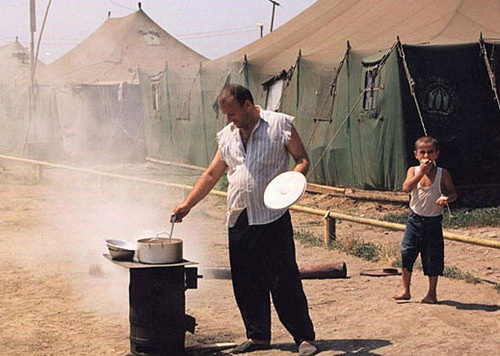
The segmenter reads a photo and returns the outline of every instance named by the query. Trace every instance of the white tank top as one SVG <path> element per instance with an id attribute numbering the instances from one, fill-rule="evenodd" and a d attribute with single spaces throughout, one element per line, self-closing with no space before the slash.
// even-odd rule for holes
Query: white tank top
<path id="1" fill-rule="evenodd" d="M 437 168 L 435 179 L 430 187 L 422 187 L 419 181 L 416 187 L 411 191 L 410 207 L 413 212 L 420 216 L 429 217 L 438 216 L 442 214 L 443 208 L 436 204 L 436 200 L 441 196 L 441 183 L 442 168 L 438 167 Z M 415 166 L 415 175 L 419 172 L 420 166 Z"/>

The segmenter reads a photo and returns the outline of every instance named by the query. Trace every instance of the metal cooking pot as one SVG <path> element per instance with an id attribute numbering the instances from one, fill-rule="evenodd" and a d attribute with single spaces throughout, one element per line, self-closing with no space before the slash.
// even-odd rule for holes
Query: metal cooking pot
<path id="1" fill-rule="evenodd" d="M 183 243 L 181 239 L 175 238 L 164 238 L 158 237 L 160 234 L 152 238 L 146 238 L 137 240 L 137 257 L 140 263 L 157 264 L 176 263 L 183 261 Z"/>

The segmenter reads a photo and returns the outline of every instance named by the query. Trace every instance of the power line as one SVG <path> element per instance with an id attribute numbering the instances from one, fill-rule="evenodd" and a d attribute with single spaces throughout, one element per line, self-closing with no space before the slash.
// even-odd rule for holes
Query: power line
<path id="1" fill-rule="evenodd" d="M 257 27 L 252 27 L 252 28 L 236 30 L 234 31 L 230 31 L 218 33 L 212 33 L 214 34 L 209 33 L 201 35 L 195 36 L 188 36 L 190 35 L 182 36 L 177 36 L 176 38 L 180 40 L 193 39 L 207 38 L 214 37 L 222 37 L 249 32 L 253 32 L 259 29 L 255 28 Z"/>
<path id="2" fill-rule="evenodd" d="M 203 35 L 212 33 L 216 34 L 217 33 L 223 33 L 229 31 L 233 31 L 246 29 L 255 28 L 255 26 L 247 26 L 243 27 L 240 27 L 228 29 L 215 30 L 209 31 L 197 32 L 182 34 L 178 36 L 188 36 Z"/>
<path id="3" fill-rule="evenodd" d="M 237 28 L 222 30 L 217 30 L 201 32 L 197 32 L 182 34 L 175 36 L 176 39 L 196 39 L 201 38 L 220 37 L 237 34 L 248 32 L 256 31 L 256 26 L 246 26 Z M 44 44 L 59 45 L 66 45 L 75 44 L 76 41 L 80 42 L 86 38 L 84 37 L 58 37 L 56 38 L 48 38 L 44 39 Z M 10 43 L 13 40 L 9 37 L 0 37 L 0 42 Z"/>
<path id="4" fill-rule="evenodd" d="M 112 0 L 107 0 L 111 3 L 119 7 L 130 10 L 134 11 L 138 10 L 135 8 L 131 8 L 121 4 L 117 2 Z"/>

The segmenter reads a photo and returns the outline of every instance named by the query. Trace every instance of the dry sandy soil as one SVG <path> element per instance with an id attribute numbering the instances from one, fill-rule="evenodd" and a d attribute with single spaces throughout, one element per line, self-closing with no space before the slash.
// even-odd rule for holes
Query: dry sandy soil
<path id="1" fill-rule="evenodd" d="M 0 319 L 0 355 L 125 355 L 129 350 L 128 294 L 128 272 L 101 257 L 107 251 L 103 239 L 114 238 L 132 241 L 168 229 L 167 216 L 177 200 L 182 198 L 182 192 L 144 184 L 123 184 L 118 180 L 99 180 L 94 177 L 58 170 L 46 170 L 43 181 L 35 183 L 26 178 L 28 170 L 6 164 L 0 177 L 0 266 L 1 270 Z M 438 289 L 440 303 L 434 306 L 418 303 L 426 293 L 427 281 L 419 270 L 413 277 L 412 301 L 396 303 L 391 296 L 400 290 L 400 276 L 376 277 L 360 276 L 360 270 L 387 267 L 390 261 L 373 263 L 334 250 L 304 246 L 297 242 L 297 258 L 299 265 L 346 262 L 349 279 L 303 280 L 321 355 L 500 355 L 500 295 L 489 283 L 469 284 L 462 280 L 440 278 Z M 198 289 L 186 291 L 187 313 L 197 318 L 196 334 L 186 336 L 187 346 L 222 342 L 240 342 L 244 340 L 244 329 L 234 300 L 230 280 L 200 279 Z M 219 198 L 206 198 L 182 224 L 176 225 L 174 235 L 184 239 L 185 258 L 199 262 L 201 266 L 228 266 L 224 204 Z M 446 241 L 446 263 L 491 282 L 500 283 L 500 250 Z M 406 208 L 317 195 L 303 198 L 300 203 L 373 217 Z M 402 233 L 343 222 L 337 226 L 339 236 L 351 236 L 397 248 Z M 252 353 L 256 355 L 293 355 L 298 353 L 290 337 L 273 314 L 273 349 Z M 322 219 L 293 213 L 295 228 L 320 234 Z M 167 173 L 150 167 L 120 167 L 118 172 L 133 175 L 146 173 L 155 179 L 170 179 Z M 499 228 L 470 229 L 458 231 L 500 240 Z M 182 173 L 170 173 L 182 180 Z M 226 349 L 216 355 L 231 354 Z"/>

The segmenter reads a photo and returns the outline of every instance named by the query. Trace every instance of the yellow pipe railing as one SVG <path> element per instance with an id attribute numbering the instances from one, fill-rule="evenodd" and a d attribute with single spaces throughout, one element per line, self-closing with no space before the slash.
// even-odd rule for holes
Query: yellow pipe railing
<path id="1" fill-rule="evenodd" d="M 164 182 L 164 181 L 155 180 L 137 177 L 133 177 L 119 174 L 104 172 L 91 169 L 75 167 L 66 165 L 47 162 L 23 158 L 0 155 L 0 158 L 5 159 L 27 163 L 36 165 L 69 170 L 79 172 L 92 174 L 114 178 L 117 178 L 126 180 L 159 185 L 176 188 L 185 189 L 192 189 L 192 186 L 181 184 Z M 212 189 L 211 194 L 226 197 L 227 193 L 221 191 L 213 190 Z"/>
<path id="2" fill-rule="evenodd" d="M 103 172 L 91 169 L 74 167 L 61 164 L 47 162 L 23 158 L 0 155 L 0 158 L 10 160 L 17 161 L 42 166 L 64 169 L 115 178 L 176 188 L 192 190 L 192 186 L 136 177 L 132 177 L 113 173 Z M 345 214 L 319 209 L 310 208 L 297 205 L 293 205 L 290 210 L 323 217 L 327 218 L 344 220 L 367 225 L 379 227 L 393 230 L 404 231 L 407 225 L 367 218 L 363 218 L 351 215 Z M 500 249 L 500 242 L 489 239 L 478 238 L 472 236 L 462 235 L 444 231 L 442 236 L 446 239 L 476 245 Z M 212 190 L 210 194 L 222 197 L 226 197 L 227 193 L 222 191 Z"/>
<path id="3" fill-rule="evenodd" d="M 373 226 L 400 231 L 405 231 L 407 225 L 366 218 L 359 217 L 335 212 L 319 209 L 308 208 L 302 206 L 294 205 L 289 209 L 296 211 L 314 215 L 327 217 Z M 443 236 L 445 239 L 457 241 L 471 244 L 500 249 L 500 242 L 495 240 L 479 238 L 471 236 L 457 234 L 445 231 L 443 231 Z"/>

